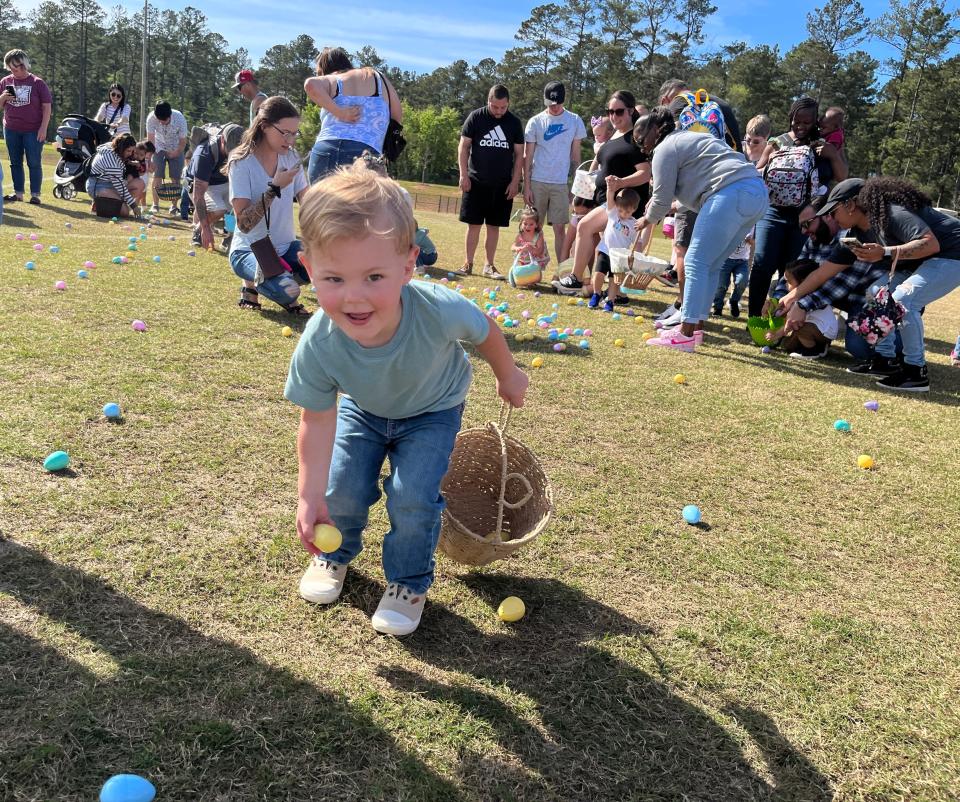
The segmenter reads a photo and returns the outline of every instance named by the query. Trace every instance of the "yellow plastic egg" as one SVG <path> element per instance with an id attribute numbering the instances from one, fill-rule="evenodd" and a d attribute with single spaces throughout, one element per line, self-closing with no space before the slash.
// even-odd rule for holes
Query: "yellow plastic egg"
<path id="1" fill-rule="evenodd" d="M 567 301 L 567 305 L 572 306 L 576 306 L 577 304 L 577 299 L 574 297 L 569 297 Z"/>
<path id="2" fill-rule="evenodd" d="M 623 339 L 617 338 L 614 342 L 614 346 L 620 348 L 626 347 L 625 346 L 625 342 Z"/>
<path id="3" fill-rule="evenodd" d="M 511 596 L 504 599 L 499 606 L 497 612 L 499 618 L 505 622 L 514 622 L 520 620 L 525 614 L 525 604 L 519 597 Z"/>
<path id="4" fill-rule="evenodd" d="M 653 335 L 649 332 L 644 332 L 641 336 L 644 341 L 650 340 Z"/>
<path id="5" fill-rule="evenodd" d="M 859 468 L 866 470 L 871 470 L 874 466 L 874 460 L 870 455 L 862 454 L 858 456 L 857 463 Z"/>
<path id="6" fill-rule="evenodd" d="M 292 329 L 288 326 L 284 326 L 281 330 L 282 336 L 287 337 L 291 337 L 293 333 Z"/>
<path id="7" fill-rule="evenodd" d="M 681 385 L 686 383 L 687 380 L 684 374 L 676 374 L 674 378 L 674 382 Z"/>
<path id="8" fill-rule="evenodd" d="M 313 543 L 317 548 L 326 553 L 331 553 L 337 551 L 340 547 L 342 543 L 342 536 L 340 531 L 334 526 L 327 524 L 320 523 L 315 525 Z"/>
<path id="9" fill-rule="evenodd" d="M 534 368 L 538 368 L 542 367 L 544 363 L 542 357 L 538 357 L 532 358 L 531 365 Z"/>
<path id="10" fill-rule="evenodd" d="M 528 327 L 532 327 L 531 328 L 536 326 L 536 324 L 535 320 L 531 318 L 532 319 L 528 319 Z"/>

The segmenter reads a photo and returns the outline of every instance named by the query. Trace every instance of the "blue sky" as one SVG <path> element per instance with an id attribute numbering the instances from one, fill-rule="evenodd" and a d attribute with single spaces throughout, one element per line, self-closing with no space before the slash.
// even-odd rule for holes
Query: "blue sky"
<path id="1" fill-rule="evenodd" d="M 363 0 L 355 4 L 320 2 L 306 5 L 296 0 L 211 0 L 196 4 L 207 16 L 211 28 L 223 34 L 232 49 L 245 47 L 256 61 L 270 45 L 287 42 L 304 32 L 312 36 L 319 46 L 340 44 L 353 52 L 366 44 L 371 44 L 390 65 L 425 73 L 462 57 L 472 63 L 487 56 L 499 60 L 505 50 L 515 45 L 514 34 L 536 3 L 509 0 L 461 1 L 437 4 L 434 0 L 406 0 L 401 4 L 384 0 Z M 706 26 L 708 46 L 715 47 L 741 39 L 751 44 L 779 44 L 784 52 L 806 37 L 805 14 L 817 6 L 816 2 L 792 3 L 781 0 L 713 0 L 719 9 Z M 877 17 L 887 9 L 887 0 L 862 0 L 867 17 Z M 891 54 L 881 42 L 868 42 L 863 46 L 880 60 Z M 181 9 L 187 2 L 154 1 L 158 6 Z M 127 8 L 140 8 L 139 3 L 123 3 Z"/>

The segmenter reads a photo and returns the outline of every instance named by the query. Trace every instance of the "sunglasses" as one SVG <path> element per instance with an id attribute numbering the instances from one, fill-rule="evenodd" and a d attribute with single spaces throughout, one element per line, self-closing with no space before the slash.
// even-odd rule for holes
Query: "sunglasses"
<path id="1" fill-rule="evenodd" d="M 621 116 L 628 110 L 625 108 L 609 108 L 605 110 L 608 116 Z"/>
<path id="2" fill-rule="evenodd" d="M 123 96 L 120 93 L 112 92 L 108 95 L 111 97 L 119 98 Z"/>

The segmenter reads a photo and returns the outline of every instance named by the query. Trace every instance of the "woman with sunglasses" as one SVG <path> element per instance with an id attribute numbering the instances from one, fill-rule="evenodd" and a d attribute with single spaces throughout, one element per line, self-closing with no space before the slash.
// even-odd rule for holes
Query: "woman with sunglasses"
<path id="1" fill-rule="evenodd" d="M 113 83 L 108 90 L 108 100 L 101 105 L 94 119 L 99 122 L 104 123 L 109 127 L 112 136 L 131 132 L 130 125 L 131 107 L 126 101 L 125 89 L 119 83 Z"/>
<path id="2" fill-rule="evenodd" d="M 240 308 L 260 309 L 259 294 L 276 303 L 292 315 L 308 317 L 309 313 L 299 301 L 300 287 L 311 282 L 298 257 L 303 245 L 295 236 L 293 200 L 300 201 L 308 186 L 299 158 L 293 146 L 299 133 L 300 113 L 285 97 L 273 96 L 262 103 L 251 127 L 244 132 L 239 144 L 231 151 L 225 170 L 229 179 L 229 198 L 236 217 L 236 227 L 232 237 L 229 259 L 232 270 L 244 282 L 239 303 Z"/>
<path id="3" fill-rule="evenodd" d="M 554 287 L 562 294 L 574 295 L 581 294 L 583 275 L 607 222 L 606 202 L 608 189 L 614 192 L 632 186 L 640 195 L 641 201 L 635 216 L 640 215 L 648 200 L 651 174 L 648 158 L 634 142 L 633 127 L 638 116 L 634 94 L 626 90 L 618 90 L 611 95 L 607 105 L 606 113 L 614 129 L 612 136 L 599 149 L 592 169 L 599 169 L 594 197 L 597 206 L 579 222 L 573 248 L 574 260 L 573 272 L 554 282 Z"/>
<path id="4" fill-rule="evenodd" d="M 399 97 L 392 85 L 382 74 L 370 67 L 354 68 L 344 48 L 328 48 L 323 50 L 317 58 L 316 77 L 307 78 L 303 85 L 307 96 L 321 107 L 321 128 L 310 154 L 308 173 L 310 184 L 314 183 L 341 165 L 349 165 L 367 150 L 377 157 L 382 153 L 384 140 L 391 117 L 398 123 L 402 122 L 402 109 Z"/>

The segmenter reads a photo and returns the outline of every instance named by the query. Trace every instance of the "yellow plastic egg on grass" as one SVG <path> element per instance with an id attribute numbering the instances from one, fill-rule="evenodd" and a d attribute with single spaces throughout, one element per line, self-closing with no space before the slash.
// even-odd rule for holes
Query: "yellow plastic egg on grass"
<path id="1" fill-rule="evenodd" d="M 645 342 L 650 339 L 653 335 L 649 332 L 643 332 L 641 336 L 642 338 Z"/>
<path id="2" fill-rule="evenodd" d="M 686 384 L 687 380 L 684 374 L 676 374 L 674 378 L 674 382 L 680 385 Z"/>
<path id="3" fill-rule="evenodd" d="M 284 326 L 281 330 L 282 337 L 291 337 L 293 333 L 292 329 L 288 326 Z"/>
<path id="4" fill-rule="evenodd" d="M 340 547 L 342 543 L 342 536 L 340 531 L 335 526 L 320 523 L 315 525 L 313 543 L 317 548 L 326 553 L 331 553 L 337 551 Z"/>
<path id="5" fill-rule="evenodd" d="M 614 346 L 620 348 L 626 347 L 625 346 L 625 342 L 622 338 L 617 338 L 614 342 Z"/>
<path id="6" fill-rule="evenodd" d="M 525 614 L 525 604 L 519 597 L 511 596 L 504 599 L 499 606 L 497 612 L 499 618 L 505 622 L 514 622 L 520 620 Z"/>
<path id="7" fill-rule="evenodd" d="M 874 460 L 871 456 L 864 454 L 858 455 L 857 461 L 858 467 L 864 470 L 869 470 L 873 469 L 875 464 Z"/>
<path id="8" fill-rule="evenodd" d="M 569 297 L 567 301 L 567 305 L 572 306 L 576 306 L 577 304 L 577 299 L 574 297 Z"/>
<path id="9" fill-rule="evenodd" d="M 539 368 L 543 366 L 543 359 L 539 356 L 534 358 L 531 362 L 531 366 L 535 368 Z"/>

